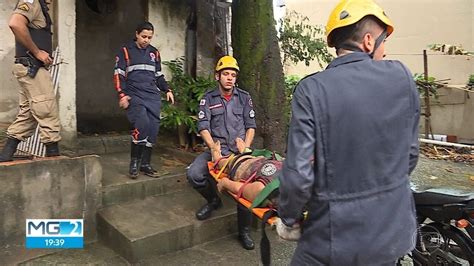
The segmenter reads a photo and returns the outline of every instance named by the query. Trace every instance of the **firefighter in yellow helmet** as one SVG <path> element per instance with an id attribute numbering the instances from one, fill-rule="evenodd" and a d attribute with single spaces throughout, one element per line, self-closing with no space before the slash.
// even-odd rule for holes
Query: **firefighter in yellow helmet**
<path id="1" fill-rule="evenodd" d="M 236 143 L 237 139 L 243 140 L 246 147 L 250 147 L 253 141 L 256 127 L 255 118 L 255 113 L 251 97 L 249 93 L 235 86 L 237 76 L 240 69 L 236 59 L 231 56 L 223 56 L 217 63 L 215 69 L 215 78 L 217 82 L 217 88 L 206 93 L 200 101 L 198 117 L 198 131 L 206 144 L 211 151 L 220 141 L 222 155 L 226 156 L 232 153 L 237 154 L 238 150 Z M 196 213 L 197 220 L 204 220 L 210 217 L 213 211 L 221 207 L 222 203 L 217 193 L 217 189 L 215 181 L 209 174 L 207 163 L 212 159 L 210 151 L 206 151 L 198 156 L 189 167 L 187 173 L 188 181 L 207 201 Z M 254 242 L 250 236 L 249 232 L 249 228 L 251 220 L 251 215 L 247 209 L 239 205 L 237 207 L 238 229 L 239 241 L 244 248 L 249 250 L 254 249 Z"/>
<path id="2" fill-rule="evenodd" d="M 227 55 L 222 57 L 221 57 L 217 63 L 215 69 L 216 73 L 224 69 L 231 69 L 237 71 L 237 72 L 240 71 L 237 61 L 233 56 L 229 56 Z"/>
<path id="3" fill-rule="evenodd" d="M 418 157 L 418 124 L 420 111 L 418 93 L 410 71 L 397 60 L 383 60 L 385 39 L 393 32 L 394 26 L 381 7 L 370 0 L 344 0 L 339 3 L 330 15 L 327 25 L 327 39 L 329 46 L 336 48 L 338 56 L 324 71 L 308 76 L 298 84 L 293 94 L 291 123 L 289 130 L 287 154 L 280 177 L 279 216 L 276 225 L 277 233 L 284 239 L 299 241 L 291 265 L 394 265 L 396 261 L 414 248 L 414 238 L 416 234 L 416 223 L 413 199 L 409 183 L 409 175 L 416 166 Z M 302 222 L 301 215 L 303 208 L 309 211 L 306 219 Z"/>
<path id="4" fill-rule="evenodd" d="M 376 59 L 382 59 L 378 57 L 383 55 L 383 43 L 387 37 L 393 33 L 394 29 L 393 24 L 387 16 L 382 8 L 371 0 L 346 0 L 339 3 L 330 15 L 326 27 L 327 44 L 331 47 L 335 47 L 337 52 L 341 49 L 352 51 L 357 51 L 366 52 Z M 378 54 L 375 54 L 379 47 L 381 48 Z M 380 27 L 376 27 L 372 24 L 376 24 Z"/>

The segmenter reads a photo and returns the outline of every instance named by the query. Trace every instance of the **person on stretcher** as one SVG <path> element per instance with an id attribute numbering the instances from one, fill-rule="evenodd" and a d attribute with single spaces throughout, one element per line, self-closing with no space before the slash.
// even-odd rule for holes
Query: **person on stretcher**
<path id="1" fill-rule="evenodd" d="M 220 192 L 227 191 L 237 195 L 238 198 L 243 198 L 253 203 L 262 190 L 276 178 L 277 179 L 282 167 L 283 161 L 272 159 L 268 159 L 263 156 L 254 156 L 246 150 L 245 142 L 241 139 L 237 137 L 236 142 L 239 154 L 234 156 L 222 157 L 220 146 L 220 142 L 216 141 L 214 146 L 211 149 L 212 160 L 214 164 L 214 169 L 221 169 L 225 167 L 223 170 L 227 175 L 218 179 L 217 187 Z M 301 236 L 301 229 L 299 225 L 296 225 L 292 228 L 286 228 L 280 218 L 276 217 L 274 224 L 278 235 L 283 239 L 291 241 L 297 241 Z M 263 203 L 267 207 L 278 209 L 278 193 L 270 193 Z M 264 207 L 262 204 L 258 206 Z"/>
<path id="2" fill-rule="evenodd" d="M 255 199 L 260 192 L 275 178 L 276 178 L 282 166 L 282 161 L 268 159 L 263 156 L 252 156 L 250 152 L 246 152 L 245 143 L 242 139 L 238 138 L 237 137 L 236 142 L 239 153 L 238 155 L 226 157 L 222 157 L 219 140 L 216 142 L 214 147 L 211 150 L 212 160 L 215 164 L 215 169 L 221 169 L 225 167 L 223 171 L 228 176 L 219 178 L 217 185 L 219 192 L 228 191 L 251 202 Z M 270 199 L 271 205 L 276 205 L 276 198 L 274 199 Z"/>

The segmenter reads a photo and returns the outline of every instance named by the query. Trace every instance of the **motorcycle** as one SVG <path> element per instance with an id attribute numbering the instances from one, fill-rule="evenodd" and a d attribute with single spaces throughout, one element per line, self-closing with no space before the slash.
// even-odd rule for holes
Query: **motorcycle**
<path id="1" fill-rule="evenodd" d="M 419 226 L 416 238 L 416 248 L 412 251 L 411 256 L 414 265 L 469 265 L 474 266 L 474 193 L 462 194 L 447 191 L 431 189 L 426 191 L 413 193 L 415 202 L 418 221 Z"/>

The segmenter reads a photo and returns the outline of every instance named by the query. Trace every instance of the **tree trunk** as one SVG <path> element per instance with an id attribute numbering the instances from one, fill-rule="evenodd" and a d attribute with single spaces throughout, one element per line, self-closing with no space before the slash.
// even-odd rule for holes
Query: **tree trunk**
<path id="1" fill-rule="evenodd" d="M 239 62 L 240 70 L 238 81 L 240 87 L 250 92 L 253 100 L 257 119 L 256 146 L 281 152 L 285 151 L 288 114 L 288 105 L 284 92 L 284 78 L 273 12 L 272 0 L 234 0 L 232 6 L 232 44 L 235 56 Z"/>

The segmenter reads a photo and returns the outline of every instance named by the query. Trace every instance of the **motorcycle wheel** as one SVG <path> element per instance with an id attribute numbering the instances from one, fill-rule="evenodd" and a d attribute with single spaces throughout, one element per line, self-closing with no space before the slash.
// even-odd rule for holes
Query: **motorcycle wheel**
<path id="1" fill-rule="evenodd" d="M 465 235 L 462 231 L 455 227 L 450 225 L 444 225 L 440 223 L 432 223 L 430 225 L 436 228 L 441 234 L 443 238 L 443 242 L 440 248 L 444 251 L 448 252 L 456 257 L 463 265 L 467 265 L 474 266 L 474 250 L 472 246 L 472 240 Z"/>

